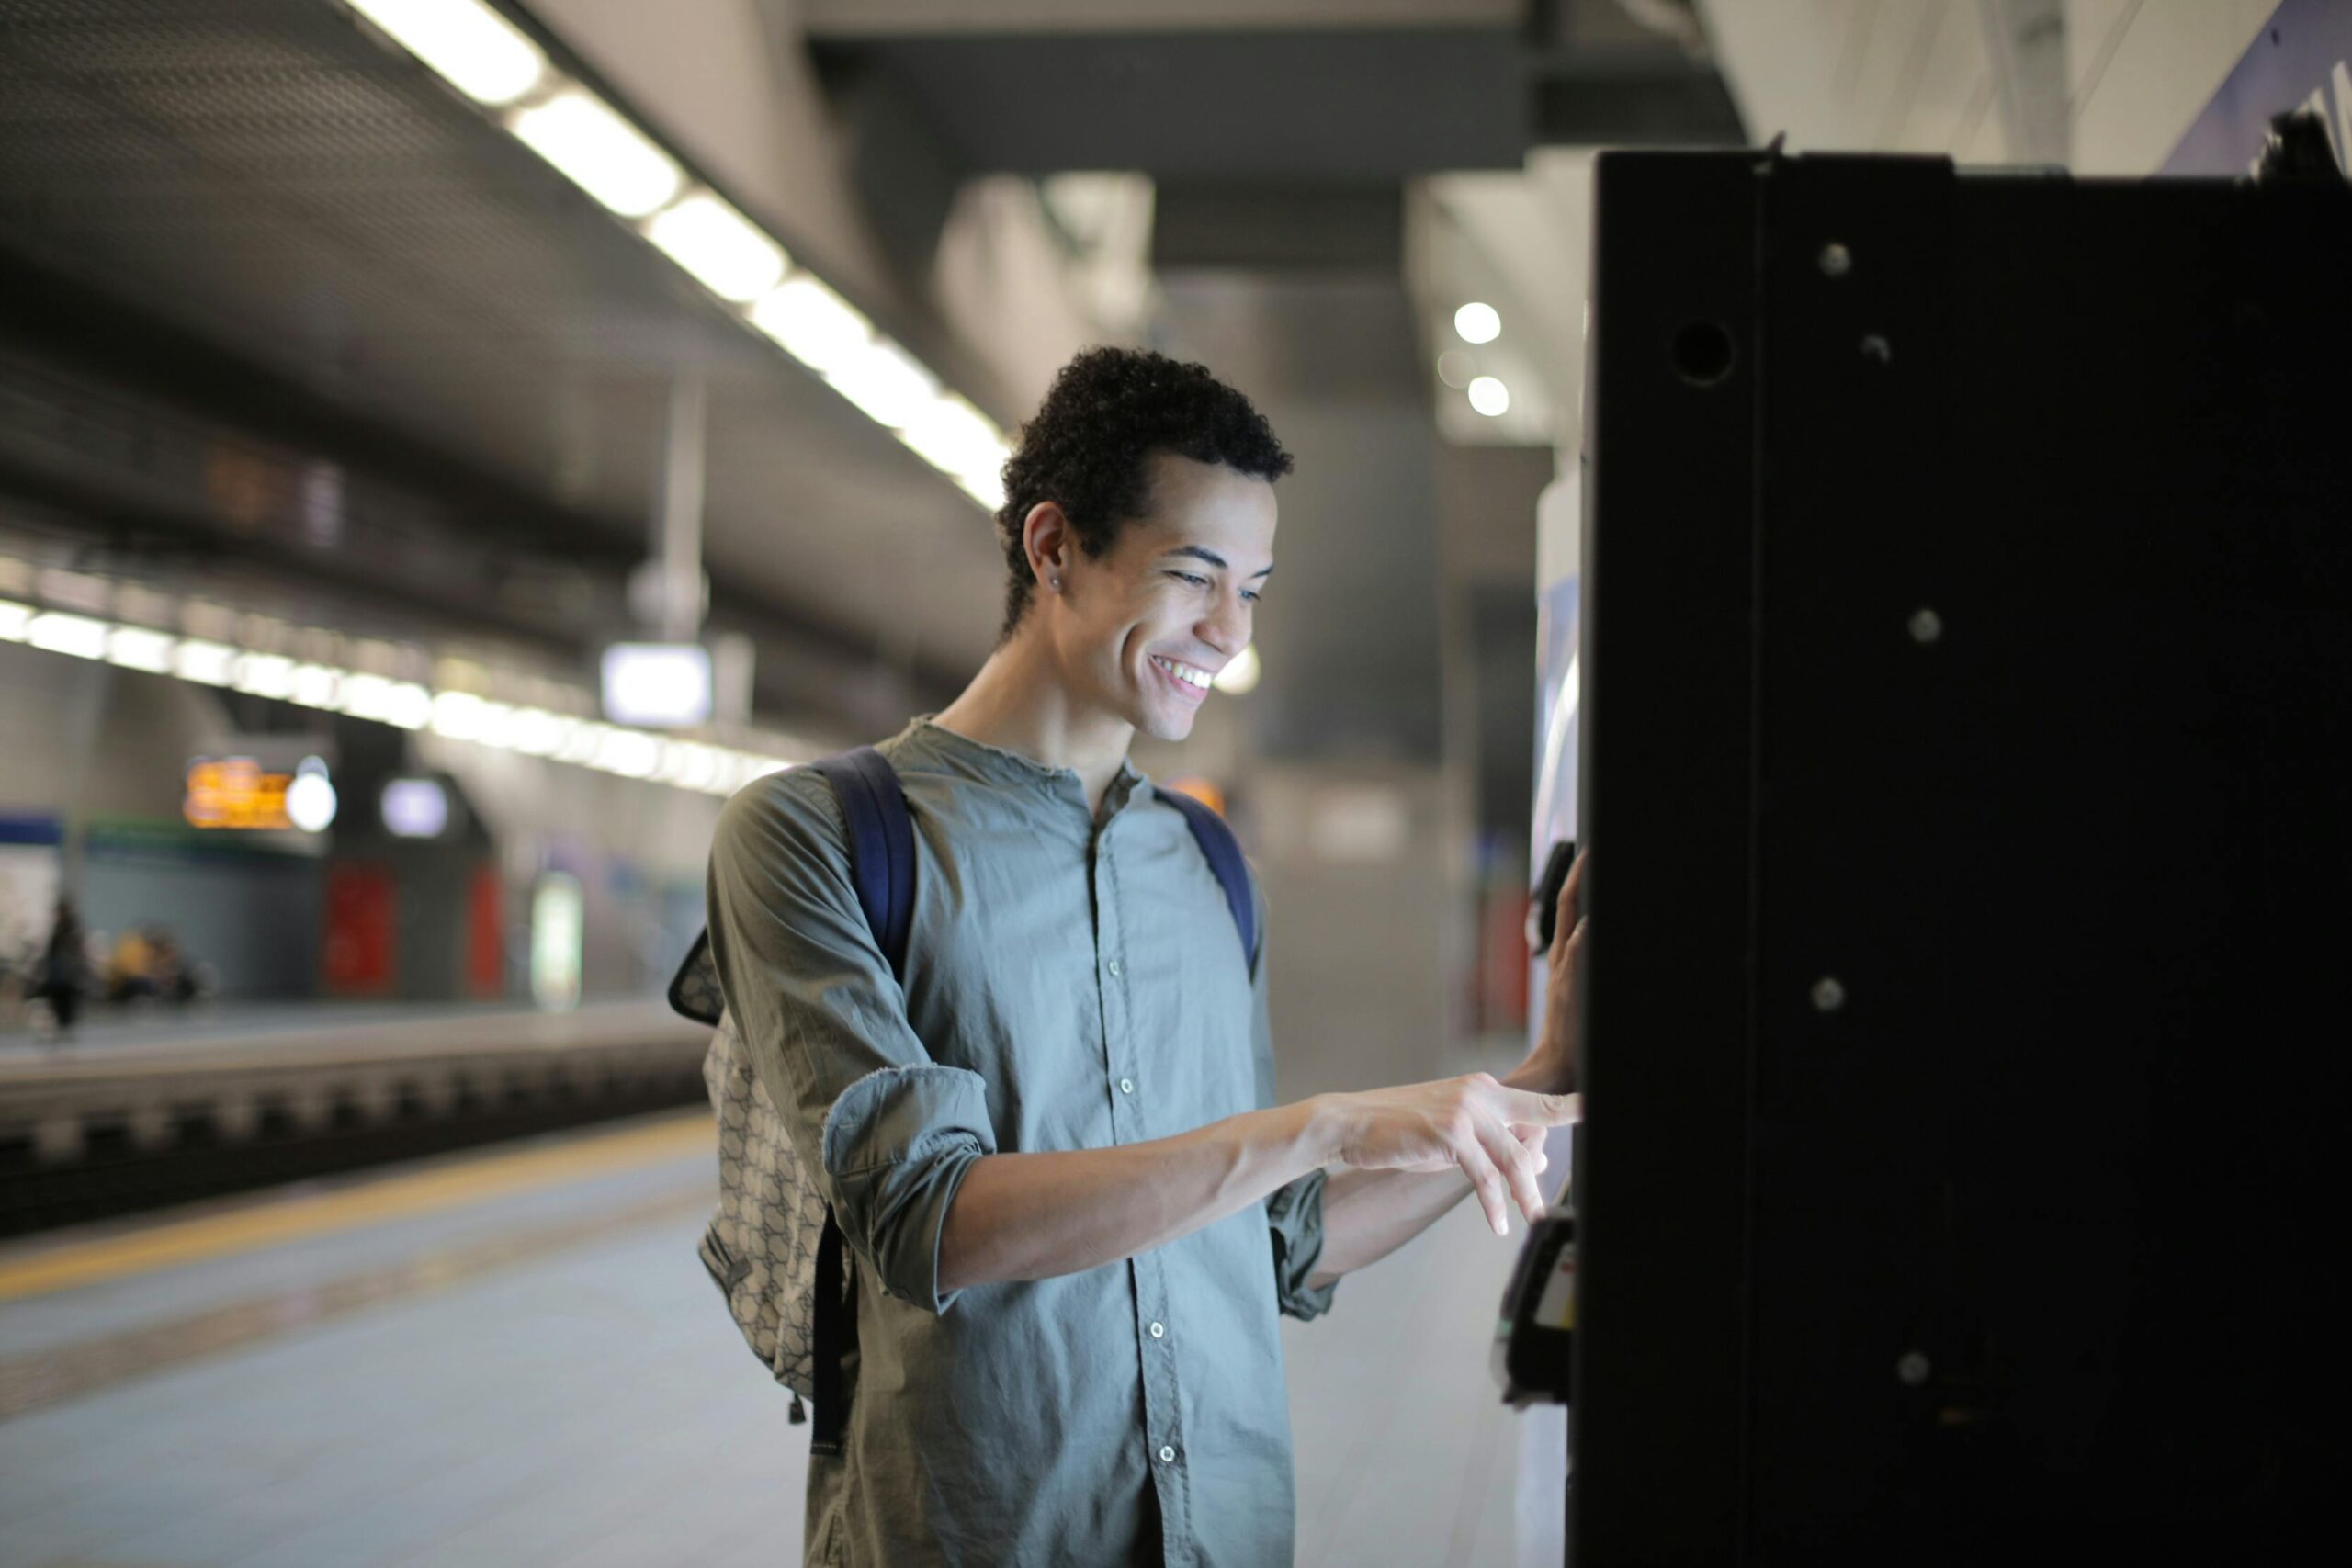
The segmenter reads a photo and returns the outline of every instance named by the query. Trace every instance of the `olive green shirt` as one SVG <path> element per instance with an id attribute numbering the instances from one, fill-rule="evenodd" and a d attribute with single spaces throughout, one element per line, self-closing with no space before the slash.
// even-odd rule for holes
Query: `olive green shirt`
<path id="1" fill-rule="evenodd" d="M 804 1559 L 812 1565 L 1188 1563 L 1258 1568 L 1292 1561 L 1294 1487 L 1278 1313 L 1315 1316 L 1331 1294 L 1306 1285 L 1321 1250 L 1322 1172 L 1165 1246 L 1080 1274 L 940 1292 L 937 1263 L 944 1217 L 970 1165 L 987 1154 L 1094 1148 L 1166 1137 L 1272 1102 L 1265 965 L 1249 961 L 1222 889 L 1181 816 L 1126 764 L 1092 816 L 1079 778 L 919 720 L 881 748 L 900 776 L 917 838 L 915 897 L 903 987 L 878 949 L 853 890 L 842 813 L 826 781 L 806 769 L 763 777 L 729 800 L 716 833 L 707 887 L 712 951 L 731 1017 L 850 1248 L 859 1324 L 842 1456 L 811 1459 Z"/>

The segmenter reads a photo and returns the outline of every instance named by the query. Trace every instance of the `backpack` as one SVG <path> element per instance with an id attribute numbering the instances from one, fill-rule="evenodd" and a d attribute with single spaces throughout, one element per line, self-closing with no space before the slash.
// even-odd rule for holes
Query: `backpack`
<path id="1" fill-rule="evenodd" d="M 793 1397 L 789 1420 L 808 1421 L 803 1397 L 815 1406 L 812 1453 L 839 1456 L 845 1413 L 840 1381 L 841 1356 L 856 1343 L 855 1314 L 848 1294 L 842 1233 L 815 1187 L 725 1008 L 706 929 L 694 943 L 668 989 L 673 1010 L 716 1028 L 702 1072 L 718 1125 L 719 1200 L 697 1251 L 752 1352 Z M 911 821 L 898 778 L 887 759 L 869 746 L 808 764 L 833 788 L 844 819 L 853 885 L 877 945 L 903 983 L 914 891 L 915 846 Z M 1254 966 L 1259 945 L 1248 870 L 1229 828 L 1212 807 L 1178 792 L 1157 788 L 1159 798 L 1180 810 L 1226 897 L 1247 961 Z"/>

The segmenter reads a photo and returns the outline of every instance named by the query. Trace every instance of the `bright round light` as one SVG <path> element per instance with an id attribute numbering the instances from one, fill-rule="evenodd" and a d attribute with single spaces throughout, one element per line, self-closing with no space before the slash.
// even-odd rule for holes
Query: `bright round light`
<path id="1" fill-rule="evenodd" d="M 1472 380 L 1467 389 L 1468 400 L 1477 412 L 1489 417 L 1498 416 L 1508 411 L 1510 401 L 1508 389 L 1502 381 L 1493 376 L 1481 376 Z"/>
<path id="2" fill-rule="evenodd" d="M 1254 645 L 1246 648 L 1219 671 L 1213 683 L 1218 691 L 1233 695 L 1243 695 L 1255 689 L 1261 676 L 1261 665 Z"/>
<path id="3" fill-rule="evenodd" d="M 1501 325 L 1498 312 L 1490 305 L 1475 301 L 1462 305 L 1454 314 L 1454 326 L 1457 333 L 1464 341 L 1476 344 L 1485 344 L 1494 340 L 1499 335 Z"/>
<path id="4" fill-rule="evenodd" d="M 334 821 L 338 798 L 322 762 L 315 758 L 305 758 L 288 785 L 283 802 L 288 821 L 299 830 L 314 833 L 322 831 Z"/>

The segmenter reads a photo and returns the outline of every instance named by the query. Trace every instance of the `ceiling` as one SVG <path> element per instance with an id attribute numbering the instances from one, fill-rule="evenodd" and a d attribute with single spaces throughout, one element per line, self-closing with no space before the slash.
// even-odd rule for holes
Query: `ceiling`
<path id="1" fill-rule="evenodd" d="M 760 700 L 785 722 L 864 732 L 957 685 L 991 646 L 1001 570 L 987 516 L 883 431 L 719 309 L 639 238 L 333 0 L 0 0 L 0 513 L 97 536 L 120 562 L 209 556 L 299 578 L 342 619 L 510 635 L 575 663 L 628 626 L 620 590 L 656 499 L 663 414 L 682 368 L 709 388 L 705 551 L 718 626 L 750 631 L 760 644 Z M 1444 167 L 1519 168 L 1531 145 L 1561 139 L 1729 140 L 1738 129 L 1713 68 L 1609 0 L 1221 0 L 1194 17 L 1173 0 L 695 0 L 694 17 L 749 19 L 815 57 L 809 123 L 840 132 L 839 158 L 911 298 L 936 291 L 939 223 L 978 175 L 1130 168 L 1158 182 L 1151 261 L 1182 296 L 1157 332 L 1267 363 L 1238 376 L 1349 464 L 1366 407 L 1428 430 L 1427 376 L 1402 289 L 1405 181 Z M 1332 492 L 1339 514 L 1379 513 L 1373 555 L 1332 531 L 1328 576 L 1363 607 L 1427 592 L 1427 569 L 1424 454 L 1378 496 Z M 718 66 L 681 61 L 665 93 L 646 94 L 623 58 L 601 74 L 565 41 L 646 16 L 621 5 L 502 3 L 583 80 L 628 79 L 646 123 L 703 139 L 692 85 Z M 1351 734 L 1349 672 L 1380 668 L 1382 615 L 1296 661 L 1316 671 L 1286 705 Z"/>
<path id="2" fill-rule="evenodd" d="M 785 663 L 892 661 L 935 687 L 978 662 L 993 634 L 997 564 L 988 520 L 973 503 L 821 384 L 711 306 L 666 261 L 407 57 L 379 45 L 323 0 L 0 0 L 0 259 L 116 322 L 153 322 L 138 340 L 179 344 L 93 367 L 74 364 L 85 334 L 27 318 L 31 288 L 0 294 L 0 348 L 116 397 L 293 453 L 344 463 L 428 499 L 458 542 L 615 568 L 636 554 L 656 491 L 663 411 L 679 367 L 700 367 L 710 387 L 706 563 L 734 618 L 757 629 Z M 785 670 L 765 671 L 763 691 L 823 702 L 825 682 L 807 691 Z"/>

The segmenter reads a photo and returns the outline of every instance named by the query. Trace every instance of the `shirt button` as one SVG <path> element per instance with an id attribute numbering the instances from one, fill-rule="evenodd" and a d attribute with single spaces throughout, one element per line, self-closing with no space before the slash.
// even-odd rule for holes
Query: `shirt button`
<path id="1" fill-rule="evenodd" d="M 1108 962 L 1107 970 L 1110 975 L 1114 977 L 1119 976 L 1122 971 L 1120 963 L 1114 959 Z"/>
<path id="2" fill-rule="evenodd" d="M 1133 1079 L 1122 1078 L 1117 1085 L 1123 1094 L 1132 1094 L 1134 1090 Z"/>
<path id="3" fill-rule="evenodd" d="M 1170 1446 L 1163 1445 L 1159 1450 L 1159 1459 L 1164 1462 L 1172 1462 L 1175 1458 L 1175 1450 Z"/>
<path id="4" fill-rule="evenodd" d="M 1163 1323 L 1154 1322 L 1149 1325 L 1148 1331 L 1151 1337 L 1156 1339 L 1162 1337 L 1165 1332 Z"/>

